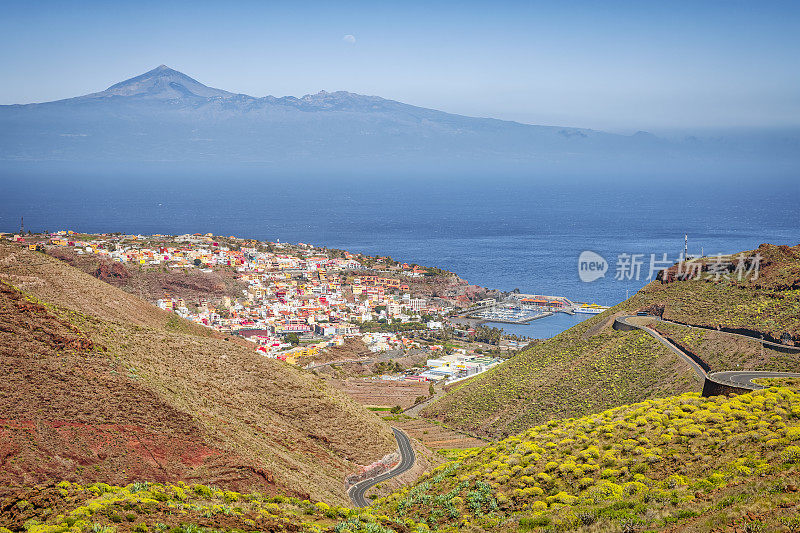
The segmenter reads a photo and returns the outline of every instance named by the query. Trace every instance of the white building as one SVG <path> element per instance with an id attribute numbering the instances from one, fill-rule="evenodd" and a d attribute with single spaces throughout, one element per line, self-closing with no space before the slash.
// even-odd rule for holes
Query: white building
<path id="1" fill-rule="evenodd" d="M 421 298 L 412 298 L 409 305 L 412 310 L 417 312 L 425 308 L 427 304 L 426 300 Z"/>

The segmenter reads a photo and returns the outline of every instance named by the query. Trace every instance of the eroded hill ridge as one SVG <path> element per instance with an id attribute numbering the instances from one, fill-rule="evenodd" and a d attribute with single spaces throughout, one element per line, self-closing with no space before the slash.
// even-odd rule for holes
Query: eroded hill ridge
<path id="1" fill-rule="evenodd" d="M 1 496 L 51 480 L 124 484 L 137 480 L 203 482 L 231 489 L 279 493 L 325 500 L 332 503 L 347 501 L 343 478 L 396 449 L 390 427 L 306 371 L 255 355 L 251 348 L 194 325 L 48 256 L 8 244 L 0 244 L 0 277 L 3 321 L 0 330 L 0 420 Z"/>

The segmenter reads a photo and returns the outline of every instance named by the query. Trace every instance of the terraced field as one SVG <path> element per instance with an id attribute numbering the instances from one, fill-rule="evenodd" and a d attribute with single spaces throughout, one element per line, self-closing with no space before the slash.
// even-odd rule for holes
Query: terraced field
<path id="1" fill-rule="evenodd" d="M 399 406 L 404 409 L 413 406 L 417 398 L 428 398 L 429 384 L 407 381 L 390 381 L 355 378 L 349 378 L 344 380 L 338 379 L 327 380 L 330 384 L 343 392 L 359 403 L 366 406 L 381 406 L 390 407 Z"/>
<path id="2" fill-rule="evenodd" d="M 468 436 L 445 427 L 428 421 L 423 419 L 417 419 L 398 416 L 391 421 L 392 425 L 403 430 L 410 436 L 418 440 L 432 450 L 447 449 L 459 449 L 477 447 L 487 444 L 487 442 L 483 440 Z"/>

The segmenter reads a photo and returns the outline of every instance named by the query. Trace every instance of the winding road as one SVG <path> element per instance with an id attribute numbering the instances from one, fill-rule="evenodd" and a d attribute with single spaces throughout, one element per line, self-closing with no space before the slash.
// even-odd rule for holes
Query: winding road
<path id="1" fill-rule="evenodd" d="M 643 331 L 653 337 L 690 366 L 698 377 L 703 381 L 708 380 L 741 388 L 751 390 L 763 389 L 765 387 L 752 382 L 756 379 L 782 377 L 800 377 L 800 373 L 775 372 L 767 371 L 723 371 L 707 373 L 708 365 L 703 361 L 697 359 L 674 344 L 653 329 L 646 325 L 662 319 L 654 316 L 642 316 L 624 315 L 616 318 L 616 321 L 629 327 Z M 356 507 L 365 507 L 370 505 L 371 501 L 366 496 L 366 492 L 372 487 L 379 483 L 408 471 L 415 465 L 416 456 L 409 438 L 404 431 L 397 428 L 391 427 L 397 441 L 401 459 L 399 463 L 391 470 L 380 475 L 362 481 L 352 486 L 348 492 L 350 499 Z M 761 342 L 769 342 L 750 336 L 741 334 L 722 332 L 726 334 L 742 336 Z M 693 327 L 687 325 L 677 324 L 686 327 Z M 663 322 L 676 323 L 664 320 Z M 421 405 L 416 407 L 421 409 Z"/>
<path id="2" fill-rule="evenodd" d="M 709 378 L 719 383 L 731 385 L 752 390 L 756 390 L 766 388 L 751 381 L 755 379 L 790 377 L 800 377 L 800 373 L 771 372 L 769 371 L 720 371 L 709 374 Z"/>
<path id="3" fill-rule="evenodd" d="M 715 382 L 751 390 L 756 390 L 766 388 L 753 382 L 754 379 L 789 377 L 800 377 L 800 373 L 794 373 L 750 370 L 746 371 L 722 371 L 707 373 L 704 367 L 690 355 L 675 345 L 653 329 L 640 322 L 648 323 L 663 320 L 654 316 L 644 316 L 622 315 L 615 320 L 630 327 L 644 331 L 657 340 L 683 360 L 688 363 L 701 380 L 709 379 Z M 736 335 L 772 345 L 776 344 L 747 335 L 724 332 L 720 332 L 729 335 Z M 686 327 L 694 327 L 664 320 L 662 321 Z M 637 322 L 631 322 L 632 318 Z M 779 346 L 786 348 L 783 344 Z"/>
<path id="4" fill-rule="evenodd" d="M 753 335 L 749 335 L 742 333 L 738 333 L 727 331 L 716 330 L 715 328 L 699 326 L 688 324 L 684 324 L 657 317 L 653 317 L 660 321 L 684 327 L 709 331 L 716 331 L 728 335 L 741 337 L 759 342 L 765 346 L 773 348 L 782 351 L 793 351 L 800 352 L 800 346 L 796 346 L 781 344 L 763 339 L 763 337 L 757 337 Z"/>
<path id="5" fill-rule="evenodd" d="M 402 430 L 392 427 L 398 445 L 401 457 L 399 464 L 389 471 L 375 477 L 364 480 L 354 485 L 349 489 L 348 493 L 353 504 L 358 507 L 365 507 L 371 504 L 371 500 L 366 497 L 366 491 L 378 483 L 399 475 L 407 471 L 413 467 L 416 459 L 415 453 L 412 446 L 409 438 Z"/>

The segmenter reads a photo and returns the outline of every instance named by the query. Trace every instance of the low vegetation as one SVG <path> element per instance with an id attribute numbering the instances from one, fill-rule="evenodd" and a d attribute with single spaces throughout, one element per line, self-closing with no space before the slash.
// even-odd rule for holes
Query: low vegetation
<path id="1" fill-rule="evenodd" d="M 610 531 L 663 530 L 712 531 L 722 524 L 734 523 L 746 531 L 777 530 L 785 524 L 797 522 L 800 499 L 796 484 L 800 468 L 800 392 L 786 387 L 774 387 L 735 397 L 701 398 L 695 393 L 638 403 L 575 419 L 554 420 L 489 446 L 448 454 L 452 459 L 418 481 L 416 485 L 376 502 L 376 506 L 390 516 L 412 520 L 416 525 L 444 530 L 476 528 L 497 530 Z"/>
<path id="2" fill-rule="evenodd" d="M 783 337 L 800 343 L 800 249 L 800 245 L 792 247 L 763 244 L 757 250 L 742 252 L 742 256 L 748 258 L 760 257 L 758 275 L 753 272 L 740 277 L 736 270 L 739 254 L 724 258 L 720 261 L 732 265 L 734 271 L 717 274 L 709 272 L 719 260 L 715 258 L 703 259 L 704 269 L 699 279 L 690 279 L 665 283 L 658 281 L 650 284 L 638 293 L 633 300 L 637 306 L 658 311 L 664 318 L 682 323 L 708 327 L 751 332 L 757 335 L 763 335 L 769 340 L 780 341 Z"/>
<path id="3" fill-rule="evenodd" d="M 344 519 L 368 519 L 369 513 L 293 497 L 271 496 L 260 493 L 242 493 L 199 484 L 134 482 L 125 486 L 114 486 L 103 483 L 80 485 L 64 481 L 49 487 L 32 491 L 19 500 L 0 510 L 0 521 L 16 531 L 23 530 L 29 533 L 76 533 L 80 532 L 101 533 L 124 532 L 147 533 L 199 533 L 209 531 L 299 531 L 314 532 L 328 530 Z M 9 530 L 0 527 L 0 532 Z"/>
<path id="4" fill-rule="evenodd" d="M 67 482 L 21 494 L 0 504 L 0 517 L 12 530 L 32 533 L 113 532 L 288 531 L 376 532 L 479 531 L 718 531 L 722 525 L 741 531 L 797 531 L 800 514 L 800 493 L 796 484 L 800 471 L 800 391 L 781 385 L 739 396 L 702 398 L 692 393 L 619 407 L 584 417 L 554 420 L 488 446 L 446 451 L 447 460 L 409 486 L 376 501 L 370 509 L 354 510 L 301 499 L 255 493 L 244 494 L 203 485 L 135 482 L 123 487 L 99 483 L 82 486 Z"/>
<path id="5" fill-rule="evenodd" d="M 422 412 L 425 417 L 441 421 L 452 427 L 487 436 L 508 436 L 554 418 L 585 415 L 612 406 L 640 401 L 647 398 L 685 392 L 698 388 L 690 368 L 684 365 L 659 343 L 644 332 L 615 332 L 607 323 L 599 332 L 588 334 L 594 327 L 608 321 L 606 316 L 598 316 L 585 321 L 567 331 L 516 356 L 499 366 L 457 387 Z"/>
<path id="6" fill-rule="evenodd" d="M 759 249 L 742 253 L 745 258 L 761 257 L 758 274 L 745 272 L 740 279 L 736 270 L 738 254 L 722 260 L 729 270 L 711 274 L 716 258 L 704 259 L 700 279 L 677 280 L 673 272 L 649 284 L 631 298 L 551 339 L 533 346 L 496 368 L 454 389 L 423 412 L 423 416 L 442 421 L 453 427 L 495 437 L 508 436 L 553 418 L 580 416 L 608 408 L 649 398 L 701 390 L 702 384 L 697 381 L 689 366 L 644 332 L 620 332 L 610 329 L 615 316 L 646 311 L 680 323 L 712 328 L 706 331 L 662 323 L 655 325 L 657 329 L 696 353 L 715 370 L 759 369 L 770 370 L 795 370 L 800 367 L 800 354 L 786 353 L 763 347 L 758 342 L 724 335 L 724 330 L 748 332 L 778 341 L 800 342 L 800 247 L 762 245 Z"/>

